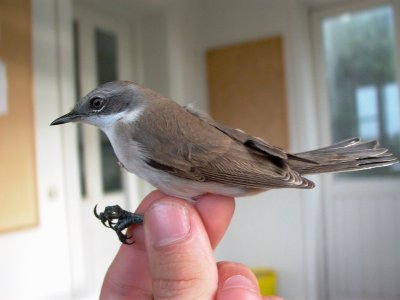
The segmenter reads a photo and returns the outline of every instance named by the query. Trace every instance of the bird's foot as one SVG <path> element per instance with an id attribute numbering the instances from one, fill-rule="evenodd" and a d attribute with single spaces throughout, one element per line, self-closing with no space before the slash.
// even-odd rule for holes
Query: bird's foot
<path id="1" fill-rule="evenodd" d="M 133 237 L 126 235 L 123 231 L 133 224 L 139 224 L 143 223 L 143 215 L 135 214 L 137 213 L 132 213 L 121 208 L 119 205 L 109 206 L 106 207 L 103 212 L 97 214 L 97 204 L 94 208 L 94 213 L 96 217 L 103 223 L 103 225 L 114 230 L 116 233 L 120 241 L 125 244 L 132 244 L 133 242 L 128 241 Z"/>

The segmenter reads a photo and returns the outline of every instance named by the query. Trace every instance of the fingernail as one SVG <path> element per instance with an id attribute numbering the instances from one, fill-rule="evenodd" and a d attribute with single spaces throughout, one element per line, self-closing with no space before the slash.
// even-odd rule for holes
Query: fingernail
<path id="1" fill-rule="evenodd" d="M 242 275 L 235 275 L 230 277 L 226 280 L 225 281 L 223 285 L 222 290 L 235 289 L 239 288 L 240 289 L 245 289 L 254 292 L 258 293 L 258 287 L 250 280 L 244 276 Z"/>
<path id="2" fill-rule="evenodd" d="M 172 203 L 165 203 L 161 202 L 152 206 L 146 215 L 148 223 L 149 233 L 150 240 L 153 246 L 158 247 L 170 245 L 184 239 L 188 236 L 190 229 L 190 223 L 187 209 L 185 206 Z"/>

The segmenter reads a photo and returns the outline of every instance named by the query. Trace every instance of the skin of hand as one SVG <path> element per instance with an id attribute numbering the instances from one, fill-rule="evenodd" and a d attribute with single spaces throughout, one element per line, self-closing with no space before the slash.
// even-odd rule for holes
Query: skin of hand
<path id="1" fill-rule="evenodd" d="M 277 297 L 261 297 L 255 276 L 246 266 L 231 262 L 216 262 L 213 255 L 213 251 L 223 236 L 228 226 L 234 211 L 235 203 L 233 198 L 223 196 L 208 194 L 201 197 L 195 202 L 191 204 L 181 199 L 168 196 L 159 191 L 154 191 L 147 196 L 137 209 L 137 213 L 144 214 L 144 225 L 128 228 L 134 232 L 135 245 L 121 245 L 121 246 L 105 277 L 101 291 L 100 300 L 118 300 L 137 299 L 141 300 L 160 299 L 208 299 L 229 300 L 233 299 L 250 300 L 283 300 Z"/>

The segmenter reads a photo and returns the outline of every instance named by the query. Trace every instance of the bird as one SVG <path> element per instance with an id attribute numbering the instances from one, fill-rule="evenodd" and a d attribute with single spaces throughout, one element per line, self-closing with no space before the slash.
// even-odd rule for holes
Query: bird
<path id="1" fill-rule="evenodd" d="M 58 125 L 73 122 L 78 122 L 93 125 L 102 130 L 109 139 L 120 165 L 128 171 L 142 178 L 166 194 L 186 199 L 193 199 L 207 193 L 211 193 L 234 197 L 252 195 L 272 189 L 287 188 L 311 189 L 316 185 L 304 176 L 312 174 L 354 171 L 389 166 L 398 163 L 398 159 L 386 149 L 380 147 L 377 141 L 364 142 L 357 138 L 350 138 L 326 147 L 310 151 L 292 154 L 263 140 L 239 129 L 235 129 L 216 121 L 206 114 L 187 106 L 182 106 L 169 98 L 141 85 L 128 81 L 112 81 L 99 86 L 80 99 L 70 112 L 54 120 L 50 125 Z M 143 216 L 123 209 L 117 205 L 107 207 L 99 214 L 95 205 L 94 212 L 104 225 L 113 229 L 122 243 L 128 244 L 132 237 L 122 232 L 131 225 L 143 222 Z"/>

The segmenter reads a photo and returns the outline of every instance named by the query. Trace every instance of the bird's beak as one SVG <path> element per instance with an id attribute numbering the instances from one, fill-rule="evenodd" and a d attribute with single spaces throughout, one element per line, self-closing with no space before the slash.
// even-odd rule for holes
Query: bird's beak
<path id="1" fill-rule="evenodd" d="M 83 115 L 78 113 L 73 110 L 72 111 L 54 120 L 50 125 L 58 125 L 67 123 L 71 122 L 75 122 L 81 120 L 83 117 Z"/>

